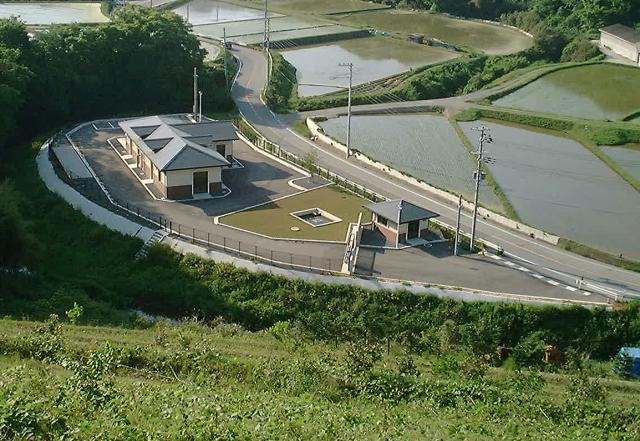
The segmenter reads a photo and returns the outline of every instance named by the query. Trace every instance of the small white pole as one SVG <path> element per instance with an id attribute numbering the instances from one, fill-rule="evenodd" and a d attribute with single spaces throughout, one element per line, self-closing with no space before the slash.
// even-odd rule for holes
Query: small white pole
<path id="1" fill-rule="evenodd" d="M 198 118 L 198 122 L 202 122 L 202 100 L 203 92 L 201 91 L 199 91 L 199 107 Z"/>

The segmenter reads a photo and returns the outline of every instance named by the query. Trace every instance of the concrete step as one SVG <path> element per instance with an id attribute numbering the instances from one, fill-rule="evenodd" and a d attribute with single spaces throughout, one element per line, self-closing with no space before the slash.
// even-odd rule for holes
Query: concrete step
<path id="1" fill-rule="evenodd" d="M 156 230 L 152 235 L 143 245 L 134 257 L 135 260 L 139 260 L 147 256 L 149 248 L 156 243 L 160 242 L 169 234 L 163 230 Z"/>

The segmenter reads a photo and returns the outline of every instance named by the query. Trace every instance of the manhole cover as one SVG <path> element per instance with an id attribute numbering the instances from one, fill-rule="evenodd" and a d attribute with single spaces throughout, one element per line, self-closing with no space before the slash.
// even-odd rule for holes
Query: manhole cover
<path id="1" fill-rule="evenodd" d="M 300 231 L 300 228 L 295 226 L 294 226 L 290 228 L 292 232 L 293 231 L 295 232 Z"/>

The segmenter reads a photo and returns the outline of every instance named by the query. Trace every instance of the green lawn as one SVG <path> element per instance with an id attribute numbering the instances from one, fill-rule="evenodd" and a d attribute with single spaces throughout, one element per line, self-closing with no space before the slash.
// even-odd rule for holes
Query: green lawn
<path id="1" fill-rule="evenodd" d="M 362 207 L 370 202 L 369 201 L 339 189 L 333 185 L 291 196 L 277 201 L 256 207 L 220 218 L 220 223 L 240 228 L 273 237 L 296 239 L 344 241 L 346 236 L 349 223 L 357 221 L 359 212 L 363 212 L 363 221 L 370 220 L 370 213 Z M 343 221 L 324 226 L 314 227 L 294 217 L 289 213 L 312 208 L 319 208 L 332 214 Z M 291 227 L 297 227 L 300 231 L 292 231 Z"/>

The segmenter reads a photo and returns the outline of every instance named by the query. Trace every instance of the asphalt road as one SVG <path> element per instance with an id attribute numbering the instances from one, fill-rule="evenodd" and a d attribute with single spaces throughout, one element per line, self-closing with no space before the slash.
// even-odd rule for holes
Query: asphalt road
<path id="1" fill-rule="evenodd" d="M 304 114 L 282 115 L 273 114 L 261 100 L 260 94 L 266 83 L 266 59 L 261 52 L 237 46 L 234 51 L 242 65 L 233 87 L 232 93 L 241 113 L 267 138 L 293 153 L 302 154 L 311 151 L 317 151 L 319 164 L 353 181 L 361 184 L 389 198 L 401 198 L 438 212 L 441 220 L 451 225 L 455 225 L 456 207 L 423 190 L 392 178 L 380 171 L 367 167 L 353 159 L 346 159 L 334 150 L 330 150 L 303 138 L 293 132 L 290 127 L 295 121 L 309 114 L 328 115 L 344 112 L 344 109 L 331 109 Z M 521 266 L 542 275 L 571 286 L 581 277 L 584 281 L 581 287 L 612 297 L 619 296 L 640 297 L 640 274 L 609 265 L 568 252 L 547 243 L 534 239 L 485 219 L 478 219 L 478 236 L 503 248 L 506 256 Z M 354 106 L 354 110 L 378 110 L 408 108 L 420 106 L 440 105 L 454 110 L 464 108 L 467 100 L 481 98 L 508 86 L 507 84 L 493 90 L 479 92 L 463 97 L 406 103 L 402 102 Z M 470 231 L 471 218 L 469 213 L 464 213 L 461 228 L 465 231 Z"/>

